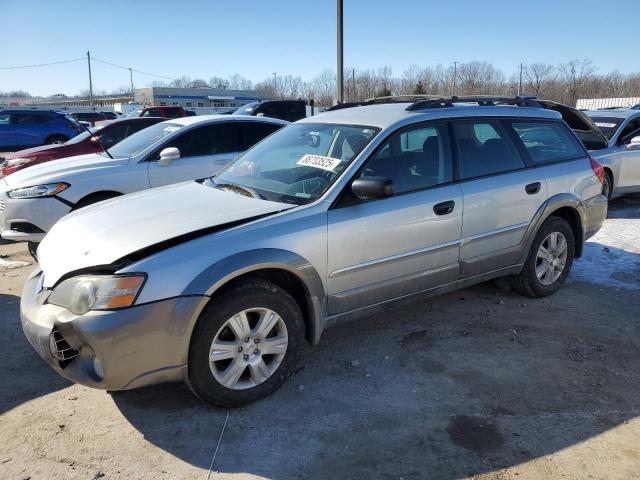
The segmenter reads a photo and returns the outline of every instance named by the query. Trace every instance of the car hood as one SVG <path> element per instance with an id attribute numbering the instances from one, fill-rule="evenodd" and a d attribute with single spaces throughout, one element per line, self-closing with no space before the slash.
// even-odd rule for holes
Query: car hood
<path id="1" fill-rule="evenodd" d="M 24 187 L 38 185 L 55 182 L 61 182 L 70 176 L 84 170 L 107 168 L 116 166 L 125 165 L 129 162 L 129 158 L 112 159 L 107 156 L 96 154 L 85 154 L 76 156 L 63 158 L 53 161 L 29 166 L 29 168 L 17 171 L 6 177 L 7 184 L 12 188 Z"/>
<path id="2" fill-rule="evenodd" d="M 5 155 L 4 158 L 8 160 L 19 158 L 38 156 L 51 153 L 56 153 L 62 149 L 65 145 L 44 145 L 40 146 L 22 150 L 12 153 Z"/>
<path id="3" fill-rule="evenodd" d="M 157 244 L 199 231 L 292 208 L 291 204 L 266 201 L 206 186 L 196 181 L 192 181 L 144 191 L 116 198 L 83 208 L 66 216 L 54 225 L 39 246 L 37 254 L 40 266 L 45 274 L 44 287 L 51 287 L 65 274 L 92 267 L 109 265 L 126 256 Z"/>

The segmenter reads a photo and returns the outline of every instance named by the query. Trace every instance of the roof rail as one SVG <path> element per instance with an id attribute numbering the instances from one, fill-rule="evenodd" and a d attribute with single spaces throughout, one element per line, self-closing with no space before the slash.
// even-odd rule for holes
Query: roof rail
<path id="1" fill-rule="evenodd" d="M 487 95 L 477 95 L 473 96 L 462 96 L 436 97 L 414 102 L 405 109 L 411 111 L 435 108 L 452 107 L 454 103 L 476 103 L 480 106 L 510 105 L 528 107 L 534 107 L 541 108 L 540 104 L 535 97 L 526 97 L 522 96 L 508 97 L 503 97 Z"/>

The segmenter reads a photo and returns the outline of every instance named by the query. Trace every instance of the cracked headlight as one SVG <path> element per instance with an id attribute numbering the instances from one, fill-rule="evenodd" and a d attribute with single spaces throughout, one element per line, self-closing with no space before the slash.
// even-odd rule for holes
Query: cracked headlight
<path id="1" fill-rule="evenodd" d="M 69 187 L 70 185 L 63 182 L 47 184 L 15 189 L 8 192 L 9 197 L 16 199 L 33 198 L 46 197 L 58 194 Z"/>
<path id="2" fill-rule="evenodd" d="M 137 297 L 147 276 L 143 274 L 128 274 L 126 275 L 113 275 L 77 276 L 65 280 L 55 287 L 47 302 L 66 308 L 76 315 L 81 315 L 91 310 L 111 310 L 131 306 Z"/>

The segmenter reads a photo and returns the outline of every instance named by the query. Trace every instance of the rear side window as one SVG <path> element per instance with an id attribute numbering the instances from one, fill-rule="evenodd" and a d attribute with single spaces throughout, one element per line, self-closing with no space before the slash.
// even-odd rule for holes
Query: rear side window
<path id="1" fill-rule="evenodd" d="M 248 149 L 272 133 L 281 128 L 281 125 L 257 122 L 242 122 L 237 124 L 240 130 L 241 144 L 239 151 L 243 151 Z"/>
<path id="2" fill-rule="evenodd" d="M 488 120 L 479 120 L 477 121 L 466 121 L 453 123 L 459 162 L 460 179 L 467 179 L 511 171 L 524 168 L 525 164 L 519 154 L 517 149 L 510 139 L 508 134 L 498 121 Z"/>
<path id="3" fill-rule="evenodd" d="M 529 154 L 534 164 L 540 164 L 565 160 L 573 158 L 578 158 L 585 155 L 583 150 L 579 146 L 577 142 L 562 124 L 556 123 L 532 122 L 513 122 L 512 126 L 516 133 L 522 141 Z"/>
<path id="4" fill-rule="evenodd" d="M 31 124 L 43 123 L 43 122 L 47 121 L 47 117 L 42 115 L 27 113 L 19 113 L 13 115 L 13 123 L 22 125 Z"/>

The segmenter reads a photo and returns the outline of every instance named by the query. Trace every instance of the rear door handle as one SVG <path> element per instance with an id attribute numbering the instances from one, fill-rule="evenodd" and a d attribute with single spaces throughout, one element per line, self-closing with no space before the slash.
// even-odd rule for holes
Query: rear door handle
<path id="1" fill-rule="evenodd" d="M 451 201 L 447 201 L 434 205 L 433 210 L 435 214 L 440 216 L 449 214 L 454 211 L 455 203 L 453 200 L 449 200 Z"/>
<path id="2" fill-rule="evenodd" d="M 541 183 L 539 182 L 536 182 L 526 185 L 525 190 L 527 194 L 532 195 L 536 194 L 540 191 L 541 187 Z"/>

